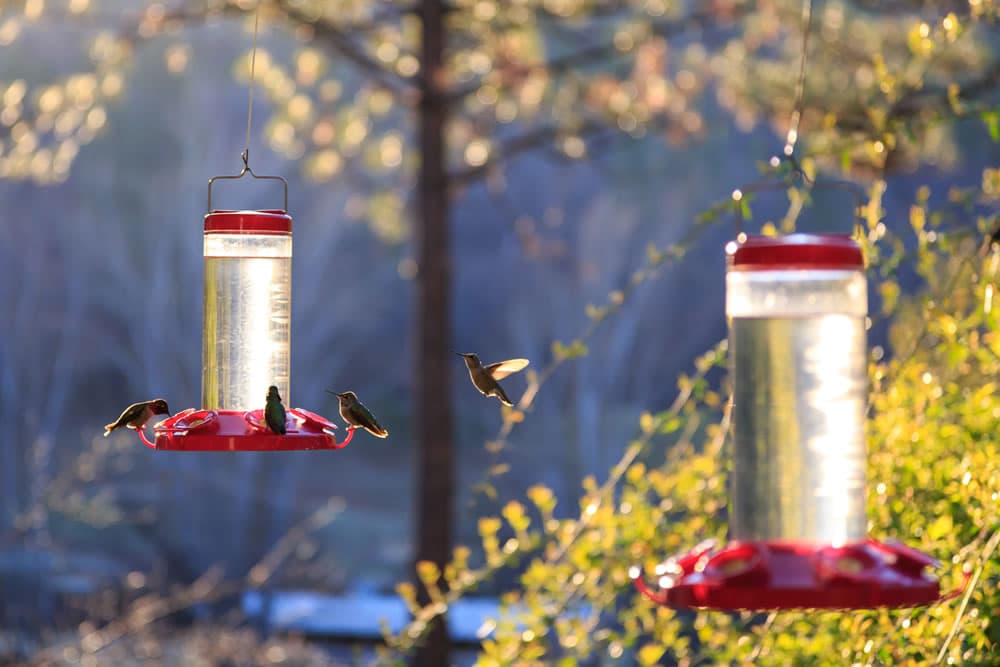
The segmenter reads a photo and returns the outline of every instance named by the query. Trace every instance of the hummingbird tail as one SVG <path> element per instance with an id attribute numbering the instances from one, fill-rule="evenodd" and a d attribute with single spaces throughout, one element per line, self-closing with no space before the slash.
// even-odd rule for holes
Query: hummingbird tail
<path id="1" fill-rule="evenodd" d="M 115 424 L 116 423 L 113 423 L 105 425 L 104 430 L 105 428 L 104 433 L 103 432 L 104 437 L 108 437 L 110 433 L 114 430 Z"/>

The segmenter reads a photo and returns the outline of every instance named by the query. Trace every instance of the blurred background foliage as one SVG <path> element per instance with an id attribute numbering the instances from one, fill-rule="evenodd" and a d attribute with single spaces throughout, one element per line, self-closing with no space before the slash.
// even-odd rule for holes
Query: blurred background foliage
<path id="1" fill-rule="evenodd" d="M 409 652 L 449 603 L 471 592 L 503 595 L 505 610 L 482 645 L 479 664 L 927 664 L 996 664 L 998 652 L 998 398 L 1000 343 L 995 305 L 999 251 L 987 243 L 1000 207 L 999 7 L 993 0 L 816 2 L 799 147 L 810 175 L 837 173 L 861 182 L 870 193 L 862 228 L 872 292 L 869 514 L 873 538 L 897 537 L 942 559 L 943 587 L 958 585 L 962 568 L 972 574 L 968 596 L 928 609 L 869 613 L 673 614 L 637 598 L 625 572 L 725 532 L 726 388 L 721 246 L 731 236 L 729 191 L 754 178 L 787 131 L 802 40 L 799 2 L 532 0 L 456 0 L 447 15 L 448 165 L 454 203 L 454 340 L 490 358 L 529 356 L 534 372 L 510 381 L 521 399 L 498 417 L 470 389 L 456 364 L 456 440 L 460 447 L 456 561 L 451 568 L 417 567 L 432 604 L 418 608 L 413 584 L 398 585 L 416 620 L 388 639 L 381 657 L 390 662 Z M 252 1 L 13 0 L 0 3 L 0 190 L 7 211 L 0 227 L 0 259 L 9 272 L 0 293 L 7 317 L 0 336 L 0 580 L 4 588 L 0 653 L 71 664 L 156 659 L 223 664 L 227 647 L 244 662 L 323 661 L 306 647 L 245 633 L 224 602 L 245 589 L 273 586 L 333 592 L 387 591 L 409 576 L 412 473 L 409 342 L 403 339 L 418 266 L 412 251 L 411 193 L 420 158 L 413 137 L 421 73 L 419 3 L 299 0 L 261 2 L 253 166 L 291 178 L 296 231 L 293 348 L 294 404 L 333 414 L 322 388 L 350 384 L 391 428 L 393 440 L 349 448 L 326 461 L 309 454 L 285 454 L 279 467 L 256 455 L 153 457 L 127 437 L 99 438 L 99 428 L 130 401 L 163 393 L 176 410 L 199 401 L 200 220 L 205 177 L 233 171 L 244 139 Z M 764 231 L 842 228 L 851 208 L 839 199 L 792 189 L 747 203 Z M 267 207 L 273 194 L 235 189 L 248 207 Z M 203 632 L 225 637 L 206 649 Z M 184 637 L 164 628 L 193 627 Z"/>

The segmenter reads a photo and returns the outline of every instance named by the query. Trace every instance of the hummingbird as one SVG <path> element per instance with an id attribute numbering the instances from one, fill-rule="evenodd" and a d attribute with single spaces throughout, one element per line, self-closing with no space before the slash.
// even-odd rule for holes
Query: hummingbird
<path id="1" fill-rule="evenodd" d="M 154 399 L 149 401 L 137 402 L 127 407 L 121 414 L 117 420 L 105 426 L 104 436 L 106 437 L 114 430 L 125 427 L 137 430 L 144 428 L 147 422 L 155 415 L 164 414 L 170 415 L 167 403 L 164 399 Z"/>
<path id="2" fill-rule="evenodd" d="M 339 412 L 343 420 L 349 425 L 349 429 L 362 428 L 374 436 L 384 438 L 388 436 L 388 431 L 379 424 L 371 413 L 358 399 L 353 390 L 340 393 L 326 390 L 329 393 L 337 396 L 339 400 Z"/>
<path id="3" fill-rule="evenodd" d="M 468 369 L 471 381 L 477 390 L 486 397 L 495 396 L 504 404 L 509 406 L 513 404 L 497 381 L 525 368 L 530 363 L 528 359 L 520 358 L 511 359 L 483 366 L 476 353 L 462 353 L 454 352 L 463 358 Z"/>
<path id="4" fill-rule="evenodd" d="M 266 398 L 266 404 L 264 412 L 265 422 L 272 432 L 279 435 L 286 435 L 286 415 L 277 387 L 273 385 L 269 387 Z"/>

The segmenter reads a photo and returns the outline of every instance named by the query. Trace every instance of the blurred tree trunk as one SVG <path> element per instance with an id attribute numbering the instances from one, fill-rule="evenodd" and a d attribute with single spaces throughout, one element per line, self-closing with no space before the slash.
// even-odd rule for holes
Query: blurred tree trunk
<path id="1" fill-rule="evenodd" d="M 441 0 L 421 0 L 420 7 L 422 26 L 420 88 L 417 127 L 420 162 L 417 184 L 416 258 L 418 266 L 417 282 L 414 402 L 418 452 L 416 560 L 434 561 L 442 570 L 451 553 L 454 457 L 448 356 L 449 352 L 451 281 L 448 178 L 445 149 L 445 133 L 448 111 L 444 77 L 445 25 L 445 6 Z M 446 624 L 442 616 L 414 657 L 416 667 L 447 667 L 449 652 Z"/>

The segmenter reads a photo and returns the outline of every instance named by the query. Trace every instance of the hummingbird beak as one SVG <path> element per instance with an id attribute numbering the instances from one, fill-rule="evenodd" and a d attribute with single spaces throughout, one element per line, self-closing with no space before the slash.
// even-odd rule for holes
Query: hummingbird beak
<path id="1" fill-rule="evenodd" d="M 465 355 L 465 354 L 453 350 L 449 350 L 451 351 L 457 355 L 463 357 L 464 359 Z"/>

